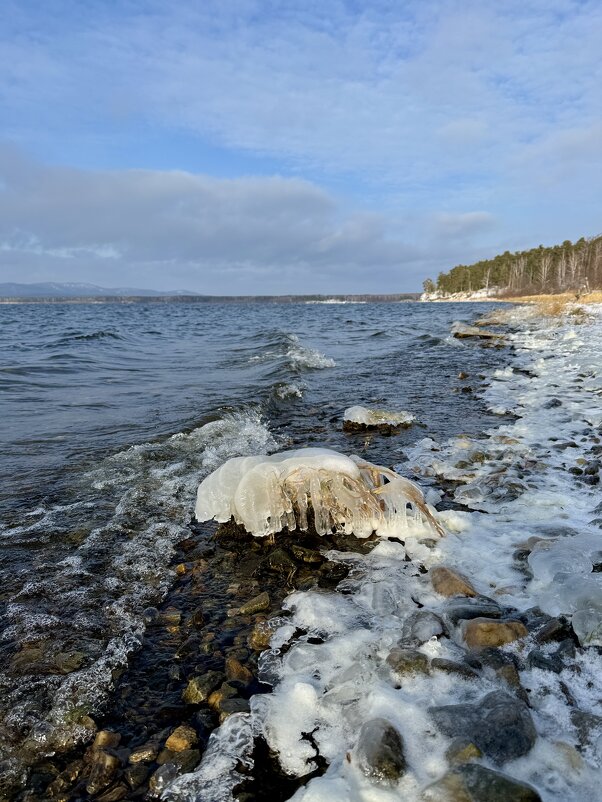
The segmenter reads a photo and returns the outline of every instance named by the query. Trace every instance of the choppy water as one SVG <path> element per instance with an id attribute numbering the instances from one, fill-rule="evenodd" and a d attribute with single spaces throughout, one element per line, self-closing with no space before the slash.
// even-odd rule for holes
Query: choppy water
<path id="1" fill-rule="evenodd" d="M 499 421 L 467 387 L 478 388 L 480 375 L 503 363 L 505 356 L 495 349 L 476 349 L 448 337 L 453 319 L 473 320 L 486 306 L 401 304 L 347 305 L 0 305 L 0 439 L 2 446 L 0 478 L 2 573 L 0 577 L 2 686 L 2 741 L 6 771 L 19 774 L 23 750 L 49 751 L 86 736 L 84 714 L 94 714 L 110 701 L 116 677 L 143 643 L 144 609 L 161 601 L 173 583 L 173 546 L 188 535 L 196 485 L 207 473 L 232 455 L 268 452 L 281 447 L 319 445 L 362 454 L 374 462 L 391 465 L 402 459 L 402 448 L 427 435 L 440 440 L 459 433 L 474 434 Z M 391 438 L 342 433 L 342 410 L 355 404 L 411 411 L 422 424 Z M 470 374 L 468 382 L 457 379 L 460 370 Z"/>

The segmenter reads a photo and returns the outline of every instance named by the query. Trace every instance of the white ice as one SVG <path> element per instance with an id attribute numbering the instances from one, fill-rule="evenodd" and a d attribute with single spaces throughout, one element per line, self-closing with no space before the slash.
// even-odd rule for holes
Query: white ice
<path id="1" fill-rule="evenodd" d="M 315 529 L 321 535 L 337 531 L 363 538 L 374 534 L 385 536 L 416 527 L 443 533 L 418 486 L 387 468 L 374 465 L 355 456 L 348 457 L 332 450 L 320 448 L 307 448 L 264 456 L 232 458 L 202 481 L 198 489 L 195 513 L 197 520 L 227 522 L 232 518 L 253 535 L 261 537 L 275 534 L 284 528 L 308 530 L 308 514 L 313 513 Z"/>
<path id="2" fill-rule="evenodd" d="M 344 411 L 343 420 L 349 422 L 367 426 L 378 426 L 382 425 L 397 426 L 408 426 L 417 420 L 412 413 L 404 411 L 397 412 L 380 409 L 370 409 L 357 405 L 348 408 Z"/>

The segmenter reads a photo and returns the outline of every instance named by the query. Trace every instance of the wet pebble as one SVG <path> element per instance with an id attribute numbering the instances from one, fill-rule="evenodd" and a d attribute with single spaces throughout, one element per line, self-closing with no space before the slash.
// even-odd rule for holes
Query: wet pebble
<path id="1" fill-rule="evenodd" d="M 91 795 L 96 795 L 112 783 L 115 778 L 120 767 L 120 761 L 116 756 L 104 751 L 100 750 L 95 753 L 89 777 L 86 786 L 87 792 Z"/>
<path id="2" fill-rule="evenodd" d="M 444 671 L 443 672 L 457 675 L 466 679 L 477 679 L 479 675 L 473 668 L 463 663 L 442 658 L 433 658 L 431 661 L 431 668 L 434 670 Z"/>
<path id="3" fill-rule="evenodd" d="M 383 718 L 377 718 L 366 722 L 362 725 L 356 745 L 351 755 L 350 759 L 369 780 L 376 784 L 385 785 L 394 785 L 406 771 L 407 767 L 402 737 L 392 724 Z"/>
<path id="4" fill-rule="evenodd" d="M 270 598 L 268 592 L 262 592 L 262 593 L 243 604 L 239 609 L 240 615 L 251 615 L 255 613 L 261 612 L 269 609 L 270 605 Z"/>
<path id="5" fill-rule="evenodd" d="M 198 742 L 198 737 L 196 731 L 189 725 L 184 724 L 177 727 L 168 737 L 165 744 L 166 748 L 174 752 L 180 752 L 194 747 Z"/>

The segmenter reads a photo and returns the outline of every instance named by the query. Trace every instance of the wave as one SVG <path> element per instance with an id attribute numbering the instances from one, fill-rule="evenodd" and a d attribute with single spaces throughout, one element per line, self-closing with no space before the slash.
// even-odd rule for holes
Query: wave
<path id="1" fill-rule="evenodd" d="M 288 338 L 291 344 L 286 353 L 288 359 L 291 367 L 295 370 L 318 369 L 332 368 L 336 366 L 336 362 L 331 358 L 327 357 L 317 350 L 302 344 L 297 336 L 289 333 Z"/>
<path id="2" fill-rule="evenodd" d="M 114 687 L 115 679 L 141 645 L 145 629 L 144 609 L 159 605 L 173 583 L 173 569 L 169 567 L 177 543 L 191 535 L 187 526 L 199 481 L 230 457 L 266 453 L 276 450 L 279 445 L 255 407 L 229 412 L 190 431 L 178 433 L 162 441 L 138 444 L 102 460 L 97 466 L 78 475 L 73 490 L 76 503 L 37 508 L 22 518 L 18 526 L 0 526 L 0 535 L 36 561 L 35 573 L 20 561 L 6 610 L 3 647 L 14 644 L 18 649 L 6 667 L 0 671 L 4 707 L 9 709 L 6 736 L 0 746 L 0 760 L 9 760 L 17 779 L 22 769 L 19 759 L 23 738 L 35 742 L 38 755 L 49 754 L 66 743 L 76 744 L 91 737 L 89 715 L 99 715 Z M 36 660 L 54 659 L 54 655 L 75 655 L 80 664 L 68 676 L 36 672 Z M 65 610 L 69 610 L 69 626 L 65 625 Z M 35 712 L 30 706 L 35 697 Z"/>

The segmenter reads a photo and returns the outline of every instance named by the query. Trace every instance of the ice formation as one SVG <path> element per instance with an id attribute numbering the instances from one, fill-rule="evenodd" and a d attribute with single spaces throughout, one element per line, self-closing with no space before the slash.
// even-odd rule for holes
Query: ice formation
<path id="1" fill-rule="evenodd" d="M 315 529 L 321 535 L 337 531 L 365 538 L 374 533 L 383 536 L 395 534 L 411 525 L 424 525 L 440 534 L 444 532 L 434 517 L 417 485 L 388 469 L 365 461 L 355 456 L 348 457 L 332 450 L 320 448 L 307 448 L 270 455 L 231 459 L 203 480 L 198 489 L 195 513 L 197 520 L 227 522 L 232 518 L 253 535 L 261 537 L 275 534 L 284 528 L 308 530 L 308 512 L 313 511 Z"/>
<path id="2" fill-rule="evenodd" d="M 408 426 L 416 421 L 416 417 L 411 413 L 403 411 L 396 412 L 378 409 L 369 409 L 362 406 L 353 406 L 346 409 L 343 416 L 344 422 L 368 427 L 389 426 L 393 427 L 402 426 Z"/>

